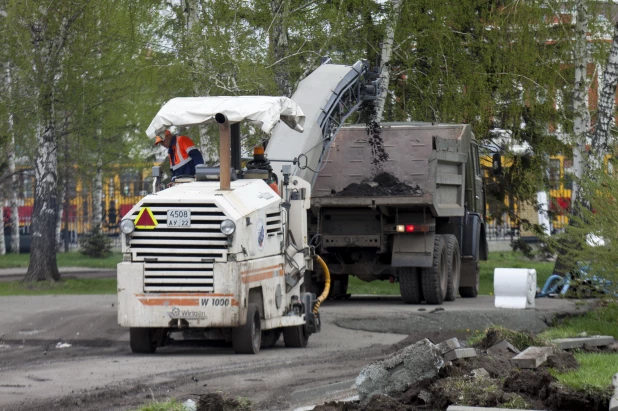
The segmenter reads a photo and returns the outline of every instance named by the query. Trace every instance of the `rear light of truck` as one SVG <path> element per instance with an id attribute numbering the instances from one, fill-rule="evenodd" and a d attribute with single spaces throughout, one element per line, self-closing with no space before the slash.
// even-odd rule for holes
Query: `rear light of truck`
<path id="1" fill-rule="evenodd" d="M 397 225 L 395 230 L 399 233 L 403 233 L 424 232 L 428 232 L 429 230 L 429 225 L 423 224 L 418 225 L 420 224 L 413 225 L 410 224 L 406 225 Z"/>

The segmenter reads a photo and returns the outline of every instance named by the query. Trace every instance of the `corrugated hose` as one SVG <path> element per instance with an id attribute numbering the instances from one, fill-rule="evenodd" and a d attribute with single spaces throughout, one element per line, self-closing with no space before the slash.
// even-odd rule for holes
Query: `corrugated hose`
<path id="1" fill-rule="evenodd" d="M 316 255 L 315 258 L 322 268 L 324 272 L 325 280 L 325 284 L 324 289 L 321 295 L 317 299 L 317 301 L 313 309 L 313 315 L 317 315 L 320 306 L 323 301 L 328 297 L 330 289 L 330 273 L 328 268 L 326 264 L 322 258 L 318 255 Z"/>

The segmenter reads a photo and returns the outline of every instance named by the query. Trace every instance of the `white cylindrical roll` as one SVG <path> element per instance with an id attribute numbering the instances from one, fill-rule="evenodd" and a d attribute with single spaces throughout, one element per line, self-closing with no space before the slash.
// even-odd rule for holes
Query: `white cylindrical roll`
<path id="1" fill-rule="evenodd" d="M 517 309 L 534 308 L 535 304 L 536 286 L 536 271 L 533 269 L 517 268 L 496 268 L 494 272 L 494 284 L 495 306 L 498 308 L 512 308 Z"/>

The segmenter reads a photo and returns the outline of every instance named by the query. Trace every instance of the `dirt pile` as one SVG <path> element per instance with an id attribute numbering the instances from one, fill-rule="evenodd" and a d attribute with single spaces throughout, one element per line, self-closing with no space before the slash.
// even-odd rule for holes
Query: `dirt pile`
<path id="1" fill-rule="evenodd" d="M 364 181 L 360 183 L 352 183 L 339 192 L 334 194 L 336 197 L 359 197 L 402 196 L 412 196 L 423 195 L 422 191 L 418 185 L 414 187 L 402 182 L 390 173 L 382 172 L 375 177 L 370 181 Z"/>
<path id="2" fill-rule="evenodd" d="M 242 403 L 236 399 L 224 398 L 221 394 L 215 393 L 210 393 L 201 396 L 197 403 L 196 411 L 248 411 L 252 410 L 250 403 Z"/>
<path id="3" fill-rule="evenodd" d="M 332 402 L 313 408 L 317 411 L 421 410 L 430 411 L 442 411 L 452 404 L 473 406 L 527 409 L 542 409 L 554 411 L 581 410 L 608 410 L 609 394 L 591 391 L 576 391 L 561 385 L 549 372 L 550 368 L 562 371 L 578 368 L 578 364 L 572 353 L 557 349 L 547 362 L 534 370 L 520 369 L 511 363 L 511 358 L 515 355 L 510 348 L 487 350 L 502 342 L 506 336 L 510 337 L 510 343 L 520 349 L 525 349 L 527 342 L 537 341 L 531 334 L 510 334 L 504 330 L 490 329 L 487 336 L 476 345 L 476 356 L 445 362 L 438 375 L 422 381 L 411 382 L 405 390 L 389 395 L 374 395 L 367 400 L 344 403 Z"/>

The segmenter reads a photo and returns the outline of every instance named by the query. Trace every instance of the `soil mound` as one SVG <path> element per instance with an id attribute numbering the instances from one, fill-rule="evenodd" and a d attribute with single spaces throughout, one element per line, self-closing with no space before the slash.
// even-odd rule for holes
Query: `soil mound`
<path id="1" fill-rule="evenodd" d="M 372 181 L 364 181 L 360 184 L 356 183 L 352 183 L 339 192 L 334 194 L 336 197 L 355 197 L 388 196 L 399 196 L 422 195 L 422 191 L 418 185 L 413 187 L 397 179 L 396 177 L 389 173 L 384 172 L 379 174 Z"/>
<path id="2" fill-rule="evenodd" d="M 236 399 L 223 398 L 221 394 L 215 393 L 210 393 L 208 394 L 202 395 L 198 401 L 196 409 L 198 411 L 249 411 L 253 408 L 248 404 L 242 404 Z"/>
<path id="3" fill-rule="evenodd" d="M 607 410 L 611 393 L 594 390 L 584 390 L 578 391 L 562 386 L 549 372 L 550 368 L 561 371 L 574 369 L 579 366 L 572 353 L 558 350 L 550 356 L 547 362 L 534 370 L 520 369 L 513 365 L 510 360 L 515 355 L 507 350 L 498 350 L 488 354 L 483 349 L 477 350 L 477 356 L 445 363 L 436 377 L 411 384 L 405 391 L 391 396 L 375 395 L 366 402 L 354 402 L 342 403 L 330 402 L 314 409 L 320 411 L 371 411 L 375 410 L 442 411 L 452 404 L 487 407 L 530 409 L 541 409 L 554 411 Z M 509 330 L 496 328 L 487 330 L 485 338 L 479 345 L 488 347 L 506 338 L 512 344 L 523 348 L 538 340 L 530 333 L 516 333 Z"/>

